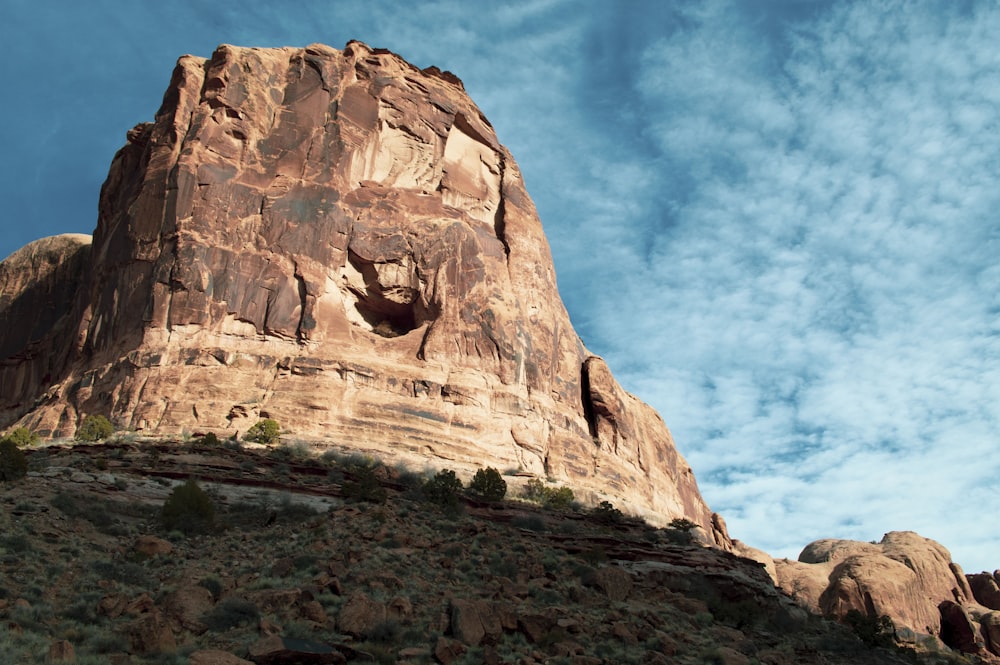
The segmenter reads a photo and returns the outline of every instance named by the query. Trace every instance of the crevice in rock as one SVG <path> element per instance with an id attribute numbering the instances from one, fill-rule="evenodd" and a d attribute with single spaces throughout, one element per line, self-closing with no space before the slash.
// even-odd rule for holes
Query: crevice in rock
<path id="1" fill-rule="evenodd" d="M 581 393 L 583 412 L 588 425 L 589 433 L 596 442 L 598 439 L 598 428 L 597 415 L 592 401 L 590 375 L 586 359 L 581 366 Z"/>
<path id="2" fill-rule="evenodd" d="M 503 189 L 506 168 L 505 159 L 501 156 L 499 161 L 500 175 L 500 192 L 498 205 L 494 217 L 494 228 L 495 234 L 502 244 L 504 248 L 505 255 L 509 263 L 510 251 L 510 247 L 506 237 L 506 221 L 505 216 L 506 212 L 505 199 Z"/>
<path id="3" fill-rule="evenodd" d="M 418 360 L 425 361 L 426 359 L 426 349 L 431 332 L 432 325 L 428 325 L 423 334 L 416 356 Z"/>
<path id="4" fill-rule="evenodd" d="M 309 310 L 308 305 L 308 293 L 305 280 L 296 266 L 295 278 L 297 282 L 300 305 L 300 316 L 296 331 L 297 340 L 301 343 L 308 341 L 309 337 L 309 331 L 316 327 L 316 323 Z"/>

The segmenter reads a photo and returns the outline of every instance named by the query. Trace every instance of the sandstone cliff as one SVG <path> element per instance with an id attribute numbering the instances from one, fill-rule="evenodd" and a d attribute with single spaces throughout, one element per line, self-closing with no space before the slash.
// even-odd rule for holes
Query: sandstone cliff
<path id="1" fill-rule="evenodd" d="M 27 258 L 17 254 L 4 263 L 0 316 L 29 323 L 30 332 L 8 325 L 1 341 L 0 427 L 23 424 L 51 437 L 70 436 L 86 414 L 106 414 L 121 427 L 154 433 L 241 432 L 261 417 L 277 418 L 291 438 L 339 444 L 467 471 L 488 464 L 567 482 L 591 500 L 605 497 L 659 524 L 684 515 L 702 526 L 711 542 L 729 547 L 722 519 L 713 519 L 665 425 L 654 411 L 619 387 L 604 361 L 588 352 L 574 331 L 560 299 L 546 239 L 515 162 L 454 75 L 431 68 L 421 71 L 393 54 L 352 41 L 342 52 L 317 44 L 304 49 L 219 48 L 210 59 L 182 56 L 154 121 L 131 129 L 101 191 L 98 223 L 89 255 L 80 243 L 40 279 L 10 277 Z M 44 313 L 31 311 L 41 292 L 51 307 Z M 69 241 L 46 241 L 28 253 Z"/>

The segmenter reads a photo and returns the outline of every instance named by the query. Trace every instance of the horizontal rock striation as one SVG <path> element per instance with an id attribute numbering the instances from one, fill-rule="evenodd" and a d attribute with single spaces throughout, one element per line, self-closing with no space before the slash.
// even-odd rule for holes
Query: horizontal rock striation
<path id="1" fill-rule="evenodd" d="M 586 351 L 559 298 L 548 244 L 516 163 L 455 76 L 433 68 L 419 70 L 393 54 L 354 41 L 341 51 L 325 47 L 262 49 L 221 46 L 209 60 L 185 55 L 179 60 L 155 122 L 136 126 L 114 159 L 100 196 L 99 217 L 91 248 L 68 251 L 50 278 L 3 279 L 2 315 L 29 318 L 32 332 L 4 330 L 0 425 L 24 424 L 52 437 L 70 436 L 86 414 L 104 413 L 121 427 L 147 432 L 243 432 L 261 416 L 278 419 L 289 437 L 369 450 L 383 455 L 467 471 L 489 464 L 569 483 L 587 500 L 607 498 L 660 524 L 684 515 L 702 526 L 709 541 L 729 547 L 723 521 L 712 517 L 659 415 L 619 387 L 603 360 Z M 43 313 L 24 310 L 39 298 L 53 305 Z"/>

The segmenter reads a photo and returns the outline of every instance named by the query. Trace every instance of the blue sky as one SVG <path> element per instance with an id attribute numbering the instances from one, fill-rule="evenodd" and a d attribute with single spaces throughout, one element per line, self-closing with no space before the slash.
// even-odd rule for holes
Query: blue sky
<path id="1" fill-rule="evenodd" d="M 296 47 L 319 41 L 341 49 L 350 38 L 393 50 L 420 67 L 435 65 L 457 73 L 520 164 L 552 245 L 562 296 L 587 347 L 604 356 L 623 385 L 659 410 L 693 468 L 708 503 L 726 517 L 733 536 L 778 556 L 795 557 L 804 545 L 820 536 L 876 540 L 886 531 L 910 529 L 944 543 L 967 572 L 1000 568 L 1000 454 L 1000 90 L 1000 7 L 988 1 L 894 2 L 595 0 L 543 0 L 520 2 L 255 2 L 241 3 L 7 0 L 0 11 L 0 68 L 6 99 L 0 107 L 0 199 L 0 256 L 42 235 L 93 230 L 99 189 L 113 154 L 133 124 L 151 120 L 180 54 L 210 55 L 218 43 Z"/>

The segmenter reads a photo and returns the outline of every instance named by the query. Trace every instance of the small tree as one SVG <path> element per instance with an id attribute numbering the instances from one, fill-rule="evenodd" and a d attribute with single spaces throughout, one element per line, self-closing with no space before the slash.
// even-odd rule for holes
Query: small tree
<path id="1" fill-rule="evenodd" d="M 459 493 L 463 487 L 462 483 L 457 477 L 454 471 L 445 468 L 425 482 L 422 489 L 423 494 L 430 502 L 447 507 L 457 507 Z"/>
<path id="2" fill-rule="evenodd" d="M 114 428 L 108 418 L 102 415 L 88 415 L 83 421 L 77 430 L 75 437 L 78 441 L 93 442 L 100 441 L 110 436 L 114 433 Z"/>
<path id="3" fill-rule="evenodd" d="M 39 441 L 39 436 L 25 427 L 18 427 L 6 435 L 3 440 L 8 440 L 13 442 L 17 447 L 22 448 L 31 446 L 35 444 Z"/>
<path id="4" fill-rule="evenodd" d="M 689 545 L 693 542 L 694 538 L 693 530 L 698 528 L 698 524 L 686 518 L 674 518 L 668 525 L 666 533 L 668 539 L 675 544 L 684 545 Z"/>
<path id="5" fill-rule="evenodd" d="M 503 479 L 497 470 L 491 467 L 484 468 L 477 471 L 469 485 L 469 491 L 487 501 L 495 502 L 503 499 L 506 494 L 507 488 L 507 483 Z"/>
<path id="6" fill-rule="evenodd" d="M 859 638 L 869 646 L 878 646 L 889 647 L 895 643 L 895 625 L 891 618 L 886 615 L 876 617 L 864 614 L 855 609 L 850 609 L 843 618 L 844 623 L 851 627 Z"/>
<path id="7" fill-rule="evenodd" d="M 16 443 L 8 438 L 4 438 L 0 443 L 0 481 L 6 482 L 16 480 L 25 476 L 27 472 L 27 462 L 23 451 L 19 449 Z"/>
<path id="8" fill-rule="evenodd" d="M 601 502 L 591 510 L 591 515 L 598 521 L 607 524 L 615 524 L 621 522 L 623 518 L 623 513 L 610 502 L 605 500 Z"/>
<path id="9" fill-rule="evenodd" d="M 564 486 L 557 488 L 548 487 L 538 479 L 531 479 L 527 483 L 522 493 L 522 497 L 533 502 L 539 503 L 546 507 L 556 509 L 563 509 L 571 507 L 575 498 L 574 493 L 571 488 Z"/>
<path id="10" fill-rule="evenodd" d="M 546 488 L 548 490 L 545 502 L 545 506 L 556 509 L 569 509 L 573 504 L 575 497 L 573 490 L 569 487 L 561 485 L 558 489 Z"/>
<path id="11" fill-rule="evenodd" d="M 214 523 L 215 508 L 211 499 L 200 487 L 194 479 L 190 479 L 182 485 L 175 487 L 164 503 L 161 513 L 161 521 L 164 527 L 171 531 L 180 531 L 188 535 L 208 531 Z"/>
<path id="12" fill-rule="evenodd" d="M 688 533 L 690 533 L 693 529 L 698 528 L 699 525 L 686 518 L 673 518 L 669 524 L 668 528 Z"/>
<path id="13" fill-rule="evenodd" d="M 277 421 L 269 418 L 260 420 L 248 429 L 243 438 L 247 441 L 268 445 L 278 443 L 280 439 L 280 427 Z"/>
<path id="14" fill-rule="evenodd" d="M 547 488 L 538 478 L 531 478 L 526 484 L 522 492 L 522 498 L 535 503 L 543 504 Z"/>
<path id="15" fill-rule="evenodd" d="M 200 445 L 211 446 L 218 446 L 222 444 L 218 437 L 214 432 L 210 432 L 196 440 Z"/>
<path id="16" fill-rule="evenodd" d="M 366 502 L 384 504 L 387 499 L 387 492 L 377 478 L 373 467 L 364 465 L 357 465 L 348 471 L 354 475 L 355 480 L 347 480 L 342 483 L 341 492 L 345 498 Z"/>

